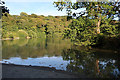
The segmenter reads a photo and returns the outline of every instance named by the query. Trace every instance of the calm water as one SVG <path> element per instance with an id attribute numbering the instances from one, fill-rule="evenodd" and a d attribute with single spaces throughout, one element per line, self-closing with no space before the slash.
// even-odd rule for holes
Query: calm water
<path id="1" fill-rule="evenodd" d="M 2 56 L 3 60 L 1 61 L 0 62 L 8 64 L 24 65 L 39 66 L 49 67 L 53 67 L 58 70 L 64 70 L 70 72 L 75 72 L 79 74 L 80 74 L 84 73 L 86 76 L 91 77 L 101 77 L 105 78 L 114 77 L 119 78 L 120 76 L 120 60 L 119 58 L 120 54 L 107 52 L 105 53 L 99 51 L 99 52 L 88 50 L 87 49 L 73 46 L 70 40 L 65 40 L 59 39 L 55 38 L 57 39 L 25 39 L 6 41 L 2 41 Z"/>

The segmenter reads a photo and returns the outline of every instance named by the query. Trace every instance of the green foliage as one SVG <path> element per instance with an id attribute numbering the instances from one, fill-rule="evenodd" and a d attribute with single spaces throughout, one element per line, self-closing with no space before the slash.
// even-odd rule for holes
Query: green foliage
<path id="1" fill-rule="evenodd" d="M 12 32 L 10 33 L 14 32 L 19 35 L 18 36 L 18 37 L 27 38 L 25 37 L 32 38 L 41 38 L 41 37 L 45 38 L 46 36 L 49 37 L 53 37 L 57 32 L 57 35 L 60 34 L 59 36 L 59 37 L 63 35 L 60 35 L 62 34 L 66 26 L 67 27 L 71 21 L 67 21 L 66 16 L 56 16 L 58 17 L 50 16 L 46 17 L 41 15 L 42 16 L 39 16 L 35 14 L 28 15 L 27 13 L 21 12 L 20 16 L 16 15 L 9 15 L 6 17 L 7 16 L 3 16 L 2 23 L 3 21 L 2 26 L 2 38 L 8 38 L 8 32 Z"/>
<path id="2" fill-rule="evenodd" d="M 104 44 L 99 41 L 101 41 L 106 40 L 101 38 L 104 38 L 104 36 L 100 36 L 102 35 L 106 35 L 105 36 L 106 37 L 116 37 L 116 35 L 119 35 L 120 31 L 119 22 L 112 20 L 112 18 L 105 18 L 101 17 L 100 32 L 102 32 L 98 35 L 96 31 L 96 24 L 98 21 L 99 20 L 89 18 L 84 16 L 83 18 L 83 16 L 76 19 L 72 19 L 68 21 L 66 16 L 50 16 L 46 17 L 44 16 L 40 16 L 33 14 L 29 15 L 23 12 L 22 12 L 20 16 L 14 15 L 3 16 L 2 22 L 2 38 L 13 38 L 17 37 L 24 38 L 40 38 L 53 37 L 51 38 L 57 37 L 61 37 L 62 39 L 63 35 L 65 38 L 70 38 L 76 45 L 85 46 L 100 44 Z M 10 33 L 12 34 L 9 34 Z"/>
<path id="3" fill-rule="evenodd" d="M 119 27 L 117 25 L 113 24 L 111 24 L 111 20 L 109 19 L 107 19 L 102 23 L 101 28 L 101 33 L 104 33 L 104 35 L 115 35 L 119 33 L 118 30 Z"/>
<path id="4" fill-rule="evenodd" d="M 71 15 L 72 11 L 71 12 L 72 6 L 73 5 L 71 1 L 72 0 L 58 0 L 58 2 L 56 2 L 52 3 L 56 6 L 54 7 L 58 7 L 58 11 L 62 11 L 66 6 L 66 11 L 69 16 Z"/>
<path id="5" fill-rule="evenodd" d="M 96 1 L 79 2 L 79 1 L 77 2 L 72 4 L 70 0 L 59 0 L 56 2 L 54 2 L 55 7 L 57 7 L 59 12 L 60 9 L 61 11 L 66 8 L 67 13 L 71 13 L 67 15 L 69 16 L 67 17 L 71 17 L 71 16 L 76 18 L 77 19 L 73 19 L 72 23 L 69 26 L 64 32 L 64 36 L 71 39 L 71 40 L 75 42 L 76 45 L 82 45 L 80 46 L 85 45 L 83 46 L 94 45 L 100 43 L 101 43 L 102 38 L 104 38 L 105 37 L 100 35 L 102 34 L 105 35 L 107 37 L 114 36 L 114 37 L 120 33 L 120 29 L 118 25 L 119 23 L 118 24 L 114 23 L 115 21 L 113 20 L 115 16 L 119 16 L 118 13 L 119 15 L 119 11 L 118 7 L 120 6 L 115 5 L 119 2 L 117 1 L 118 2 L 113 2 L 105 1 L 107 2 L 101 1 Z M 73 10 L 82 9 L 85 8 L 85 10 L 75 13 L 70 12 Z"/>
<path id="6" fill-rule="evenodd" d="M 76 43 L 75 44 L 75 45 L 86 46 L 98 44 L 102 44 L 105 43 L 102 41 L 105 40 L 106 39 L 102 39 L 106 36 L 106 37 L 109 36 L 113 36 L 114 34 L 114 36 L 118 34 L 119 33 L 118 30 L 118 26 L 114 24 L 114 25 L 108 21 L 107 22 L 108 18 L 104 23 L 101 24 L 101 33 L 99 34 L 97 34 L 95 28 L 96 30 L 96 26 L 94 24 L 95 21 L 90 19 L 79 17 L 81 18 L 75 19 L 73 19 L 73 20 L 66 30 L 64 32 L 64 36 L 65 38 L 69 38 Z M 100 43 L 102 42 L 103 42 L 104 43 Z"/>
<path id="7" fill-rule="evenodd" d="M 21 16 L 27 17 L 29 15 L 27 13 L 23 12 L 21 12 L 20 15 Z"/>
<path id="8" fill-rule="evenodd" d="M 93 24 L 91 23 L 90 22 L 88 19 L 82 18 L 78 18 L 80 19 L 74 19 L 70 25 L 69 24 L 69 28 L 66 29 L 65 32 L 64 36 L 69 38 L 73 41 L 74 41 L 76 45 L 81 45 L 82 47 L 82 45 L 86 46 L 89 45 L 93 45 L 94 44 L 94 40 L 95 36 L 94 37 L 95 34 L 94 27 L 90 27 L 89 25 Z"/>
<path id="9" fill-rule="evenodd" d="M 20 30 L 16 33 L 18 34 L 20 38 L 27 38 L 28 37 L 28 33 L 27 32 L 23 30 Z"/>
<path id="10" fill-rule="evenodd" d="M 10 32 L 8 36 L 10 37 L 8 38 L 15 38 L 19 36 L 15 33 L 13 32 L 11 34 Z"/>
<path id="11" fill-rule="evenodd" d="M 37 38 L 37 34 L 33 31 L 31 30 L 29 31 L 28 32 L 28 36 L 32 38 Z"/>
<path id="12" fill-rule="evenodd" d="M 37 32 L 38 38 L 46 38 L 46 36 L 45 32 Z"/>
<path id="13" fill-rule="evenodd" d="M 19 36 L 14 32 L 8 32 L 5 34 L 1 34 L 5 37 L 2 38 L 11 38 L 13 39 Z"/>
<path id="14" fill-rule="evenodd" d="M 37 18 L 37 15 L 35 14 L 31 14 L 30 17 Z"/>

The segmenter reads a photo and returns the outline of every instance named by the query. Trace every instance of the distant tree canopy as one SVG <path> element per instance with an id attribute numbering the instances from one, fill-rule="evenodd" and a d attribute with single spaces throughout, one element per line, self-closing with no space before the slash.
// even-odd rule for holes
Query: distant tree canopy
<path id="1" fill-rule="evenodd" d="M 27 13 L 23 12 L 21 12 L 20 15 L 21 16 L 27 17 L 29 15 Z"/>
<path id="2" fill-rule="evenodd" d="M 13 39 L 17 37 L 25 37 L 23 38 L 29 37 L 34 38 L 39 37 L 37 38 L 42 37 L 43 37 L 47 35 L 47 36 L 52 37 L 53 35 L 62 36 L 62 34 L 67 26 L 70 24 L 70 23 L 71 22 L 66 20 L 66 16 L 56 16 L 58 17 L 52 16 L 46 16 L 33 14 L 29 15 L 27 13 L 23 12 L 21 12 L 20 15 L 10 15 L 10 14 L 6 16 L 4 14 L 2 17 L 2 38 L 13 38 Z"/>

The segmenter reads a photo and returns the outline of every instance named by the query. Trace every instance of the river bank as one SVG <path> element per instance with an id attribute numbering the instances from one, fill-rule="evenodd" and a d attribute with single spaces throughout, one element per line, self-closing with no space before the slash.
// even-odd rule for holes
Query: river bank
<path id="1" fill-rule="evenodd" d="M 20 65 L 6 64 L 2 64 L 2 78 L 85 78 L 86 76 L 82 74 L 78 75 L 77 75 L 74 73 L 63 71 L 59 70 L 55 70 L 54 68 L 43 67 L 33 66 L 24 66 Z"/>

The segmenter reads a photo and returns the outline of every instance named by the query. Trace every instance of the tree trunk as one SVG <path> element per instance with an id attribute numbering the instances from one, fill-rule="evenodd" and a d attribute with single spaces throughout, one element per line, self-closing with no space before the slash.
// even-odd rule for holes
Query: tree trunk
<path id="1" fill-rule="evenodd" d="M 97 34 L 100 34 L 100 28 L 101 18 L 100 18 L 97 24 Z"/>
<path id="2" fill-rule="evenodd" d="M 100 73 L 99 66 L 99 60 L 96 60 L 96 69 L 98 75 Z"/>

